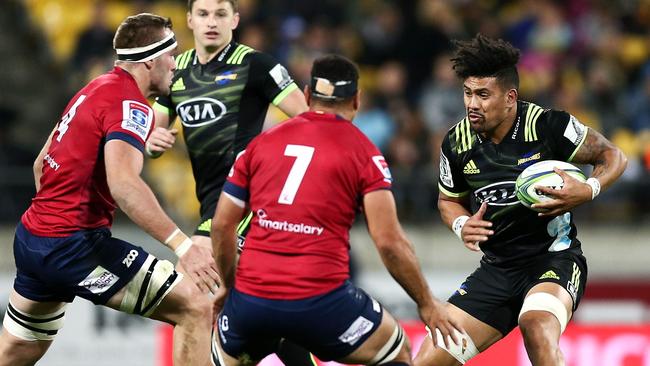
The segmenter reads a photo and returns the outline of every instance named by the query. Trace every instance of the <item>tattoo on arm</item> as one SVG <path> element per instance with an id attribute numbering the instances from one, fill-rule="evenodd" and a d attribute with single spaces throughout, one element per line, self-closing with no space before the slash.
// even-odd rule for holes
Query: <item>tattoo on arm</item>
<path id="1" fill-rule="evenodd" d="M 612 147 L 608 140 L 595 130 L 589 128 L 585 141 L 579 149 L 573 159 L 573 161 L 579 164 L 596 164 L 599 157 L 604 151 Z"/>
<path id="2" fill-rule="evenodd" d="M 614 145 L 598 132 L 590 128 L 588 131 L 586 138 L 583 144 L 577 152 L 572 161 L 579 164 L 590 164 L 594 166 L 594 171 L 592 176 L 597 177 L 601 175 L 604 172 L 608 170 L 608 162 L 605 158 L 605 154 L 604 153 L 610 150 L 615 149 Z"/>

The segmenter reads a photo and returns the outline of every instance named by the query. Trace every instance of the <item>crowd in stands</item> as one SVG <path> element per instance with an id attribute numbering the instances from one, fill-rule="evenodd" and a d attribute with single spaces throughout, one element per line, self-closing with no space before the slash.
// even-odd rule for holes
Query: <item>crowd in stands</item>
<path id="1" fill-rule="evenodd" d="M 241 23 L 235 35 L 239 42 L 272 54 L 285 65 L 301 87 L 306 84 L 312 59 L 325 53 L 334 52 L 345 55 L 361 64 L 362 111 L 354 122 L 386 155 L 395 179 L 394 191 L 402 219 L 431 223 L 436 214 L 439 143 L 450 126 L 464 117 L 461 87 L 451 68 L 449 59 L 450 39 L 468 38 L 478 33 L 506 39 L 522 51 L 520 66 L 520 97 L 546 107 L 566 110 L 591 127 L 603 133 L 625 151 L 630 160 L 629 167 L 618 186 L 599 198 L 601 207 L 607 207 L 607 218 L 617 215 L 624 219 L 650 212 L 650 134 L 650 0 L 592 0 L 409 0 L 331 0 L 309 1 L 271 0 L 239 0 Z M 111 67 L 113 55 L 110 42 L 115 28 L 114 19 L 122 19 L 124 14 L 147 10 L 172 17 L 182 50 L 192 45 L 191 36 L 185 25 L 185 1 L 103 1 L 24 0 L 33 26 L 41 30 L 50 42 L 53 60 L 60 65 L 68 92 L 75 90 L 89 78 Z M 191 176 L 187 168 L 173 168 L 187 159 L 182 149 L 171 153 L 169 158 L 152 164 L 149 173 L 171 206 L 181 215 L 196 213 Z M 73 6 L 90 20 L 62 33 L 53 16 L 58 16 L 61 24 L 69 23 Z M 268 120 L 283 119 L 277 110 L 270 110 Z M 50 131 L 51 119 L 36 127 Z M 38 149 L 43 141 L 34 141 L 33 149 Z"/>

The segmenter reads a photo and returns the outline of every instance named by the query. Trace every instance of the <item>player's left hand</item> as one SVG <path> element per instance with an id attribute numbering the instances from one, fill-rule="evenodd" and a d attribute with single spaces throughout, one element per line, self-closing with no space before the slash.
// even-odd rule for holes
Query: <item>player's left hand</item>
<path id="1" fill-rule="evenodd" d="M 591 187 L 587 184 L 579 181 L 562 170 L 558 168 L 554 168 L 555 172 L 562 177 L 564 183 L 562 188 L 558 190 L 549 187 L 537 186 L 535 188 L 544 194 L 554 199 L 532 205 L 533 208 L 545 210 L 537 215 L 542 216 L 558 216 L 587 201 L 591 200 Z"/>
<path id="2" fill-rule="evenodd" d="M 421 318 L 432 332 L 432 340 L 435 347 L 441 347 L 442 345 L 437 343 L 438 341 L 436 336 L 435 338 L 435 330 L 438 329 L 441 333 L 446 347 L 449 348 L 450 344 L 450 340 L 459 346 L 461 341 L 458 337 L 458 334 L 463 334 L 465 333 L 459 321 L 454 318 L 452 318 L 447 310 L 445 303 L 435 298 L 430 307 L 418 309 Z"/>

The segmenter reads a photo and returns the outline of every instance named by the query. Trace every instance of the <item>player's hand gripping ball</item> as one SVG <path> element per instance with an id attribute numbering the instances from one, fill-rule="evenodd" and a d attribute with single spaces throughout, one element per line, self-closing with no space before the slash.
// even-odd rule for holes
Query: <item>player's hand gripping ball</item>
<path id="1" fill-rule="evenodd" d="M 545 195 L 535 188 L 537 186 L 544 186 L 556 189 L 562 189 L 564 184 L 563 180 L 553 169 L 556 167 L 564 171 L 574 178 L 582 182 L 586 182 L 586 177 L 580 169 L 570 163 L 554 160 L 541 161 L 531 165 L 521 172 L 516 181 L 516 196 L 522 204 L 536 211 L 543 211 L 541 210 L 536 210 L 530 206 L 536 203 L 547 201 L 554 198 Z"/>

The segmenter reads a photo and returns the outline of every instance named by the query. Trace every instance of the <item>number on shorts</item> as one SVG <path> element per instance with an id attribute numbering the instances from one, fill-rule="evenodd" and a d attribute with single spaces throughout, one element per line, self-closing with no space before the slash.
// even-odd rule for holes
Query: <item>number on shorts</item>
<path id="1" fill-rule="evenodd" d="M 292 205 L 299 187 L 302 181 L 313 156 L 315 148 L 309 146 L 288 144 L 285 149 L 284 155 L 294 157 L 296 158 L 286 180 L 278 200 L 279 203 L 288 205 Z"/>
<path id="2" fill-rule="evenodd" d="M 122 263 L 126 265 L 127 268 L 129 268 L 135 259 L 139 254 L 138 251 L 135 250 L 131 250 L 127 256 L 124 259 Z"/>
<path id="3" fill-rule="evenodd" d="M 70 109 L 62 118 L 57 129 L 59 133 L 56 140 L 60 142 L 66 132 L 67 132 L 69 124 L 76 114 L 76 110 L 79 106 L 85 99 L 87 95 L 81 95 L 75 102 Z"/>

